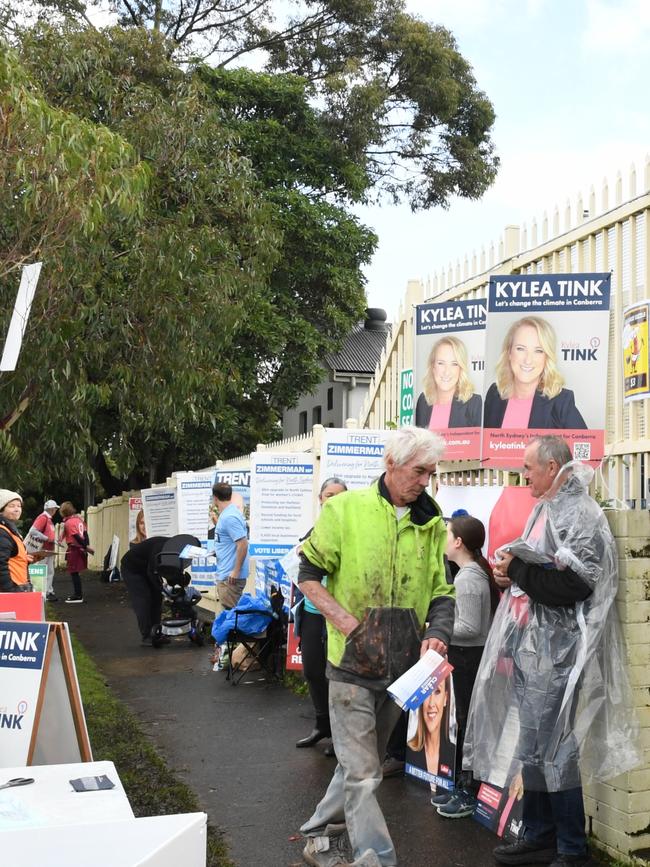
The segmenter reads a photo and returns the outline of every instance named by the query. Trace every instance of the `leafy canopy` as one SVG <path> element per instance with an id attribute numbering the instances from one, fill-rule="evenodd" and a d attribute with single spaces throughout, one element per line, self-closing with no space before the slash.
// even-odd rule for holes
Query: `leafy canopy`
<path id="1" fill-rule="evenodd" d="M 151 29 L 167 37 L 170 52 L 178 59 L 209 58 L 211 65 L 223 68 L 263 61 L 267 72 L 290 72 L 311 81 L 314 99 L 328 121 L 329 133 L 367 175 L 367 198 L 386 195 L 394 201 L 407 199 L 414 210 L 447 205 L 451 197 L 479 198 L 493 181 L 499 164 L 490 135 L 495 118 L 493 106 L 477 84 L 470 65 L 460 53 L 450 32 L 406 12 L 404 0 L 297 0 L 281 4 L 273 0 L 112 0 L 111 5 L 122 28 Z M 30 5 L 86 21 L 86 7 L 81 0 L 51 0 Z M 87 7 L 105 6 L 105 0 L 92 0 Z"/>
<path id="2" fill-rule="evenodd" d="M 278 411 L 320 380 L 322 355 L 332 350 L 362 313 L 365 302 L 361 267 L 371 256 L 375 237 L 346 212 L 341 203 L 358 195 L 365 181 L 308 102 L 306 82 L 295 77 L 198 68 L 183 72 L 169 60 L 164 41 L 143 31 L 55 30 L 41 27 L 22 35 L 21 58 L 51 104 L 124 138 L 148 166 L 150 185 L 137 221 L 111 220 L 109 237 L 93 252 L 93 268 L 86 272 L 87 256 L 71 258 L 61 250 L 60 268 L 43 270 L 51 305 L 56 300 L 56 316 L 46 336 L 29 329 L 13 401 L 21 389 L 38 390 L 39 397 L 15 427 L 15 440 L 36 466 L 45 466 L 53 447 L 60 456 L 59 472 L 83 476 L 90 465 L 108 493 L 160 479 L 179 467 L 211 464 L 217 454 L 240 453 L 277 434 Z M 47 370 L 47 391 L 38 373 Z M 45 306 L 41 316 L 50 316 L 54 308 Z"/>

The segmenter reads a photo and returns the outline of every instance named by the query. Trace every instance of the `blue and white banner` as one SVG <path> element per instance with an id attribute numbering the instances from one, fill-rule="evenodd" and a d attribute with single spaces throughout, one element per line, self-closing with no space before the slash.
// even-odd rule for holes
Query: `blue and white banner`
<path id="1" fill-rule="evenodd" d="M 252 454 L 250 495 L 251 537 L 249 552 L 255 559 L 255 582 L 257 590 L 268 594 L 271 586 L 281 587 L 288 606 L 289 581 L 279 562 L 309 530 L 313 523 L 314 483 L 314 464 L 312 454 L 283 454 L 262 452 Z"/>
<path id="2" fill-rule="evenodd" d="M 313 481 L 314 467 L 312 454 L 288 454 L 269 452 L 261 452 L 252 454 L 251 475 L 251 491 L 250 556 L 280 558 L 304 536 L 313 524 Z"/>
<path id="3" fill-rule="evenodd" d="M 200 590 L 205 590 L 214 586 L 216 581 L 217 566 L 215 557 L 207 555 L 210 550 L 214 551 L 214 542 L 206 537 L 212 524 L 210 510 L 212 499 L 212 488 L 215 478 L 215 470 L 200 472 L 180 472 L 175 475 L 177 486 L 178 532 L 192 535 L 200 540 L 202 548 L 206 549 L 206 555 L 192 558 L 191 573 L 192 578 L 191 583 Z"/>
<path id="4" fill-rule="evenodd" d="M 346 429 L 326 428 L 323 433 L 320 469 L 320 486 L 329 478 L 336 477 L 344 481 L 349 489 L 356 489 L 368 486 L 384 472 L 383 458 L 385 444 L 392 433 L 388 430 Z"/>
<path id="5" fill-rule="evenodd" d="M 215 483 L 225 483 L 231 485 L 233 492 L 233 502 L 242 509 L 246 521 L 250 521 L 250 469 L 244 469 L 222 470 L 217 469 Z"/>

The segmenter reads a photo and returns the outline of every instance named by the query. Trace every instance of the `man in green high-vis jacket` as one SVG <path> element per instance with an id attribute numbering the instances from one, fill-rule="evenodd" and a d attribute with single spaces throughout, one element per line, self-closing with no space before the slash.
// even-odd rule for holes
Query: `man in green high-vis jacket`
<path id="1" fill-rule="evenodd" d="M 327 502 L 301 553 L 300 588 L 327 619 L 329 696 L 333 744 L 339 762 L 326 794 L 301 830 L 308 840 L 302 857 L 309 864 L 324 867 L 350 863 L 343 856 L 343 839 L 346 826 L 358 867 L 396 866 L 396 853 L 374 792 L 382 780 L 381 765 L 388 739 L 401 711 L 388 695 L 386 687 L 413 665 L 429 647 L 445 655 L 454 623 L 454 588 L 446 583 L 443 559 L 447 531 L 438 505 L 426 492 L 444 448 L 444 441 L 431 431 L 410 426 L 394 433 L 384 453 L 385 473 L 369 488 L 343 493 Z M 326 589 L 320 582 L 324 575 L 329 576 Z"/>

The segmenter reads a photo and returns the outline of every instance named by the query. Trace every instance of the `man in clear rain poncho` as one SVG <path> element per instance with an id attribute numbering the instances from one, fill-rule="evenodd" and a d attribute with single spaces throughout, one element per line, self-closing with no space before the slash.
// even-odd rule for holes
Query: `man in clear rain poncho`
<path id="1" fill-rule="evenodd" d="M 588 854 L 581 780 L 604 780 L 638 765 L 635 724 L 614 607 L 617 584 L 616 545 L 602 510 L 586 491 L 594 472 L 588 466 L 572 461 L 568 446 L 560 437 L 542 436 L 532 441 L 525 452 L 524 473 L 533 497 L 540 499 L 527 522 L 523 537 L 497 551 L 496 580 L 505 590 L 489 634 L 473 694 L 464 746 L 464 767 L 473 769 L 475 778 L 505 786 L 512 794 L 523 786 L 523 836 L 517 843 L 497 846 L 493 856 L 501 864 L 597 865 Z"/>

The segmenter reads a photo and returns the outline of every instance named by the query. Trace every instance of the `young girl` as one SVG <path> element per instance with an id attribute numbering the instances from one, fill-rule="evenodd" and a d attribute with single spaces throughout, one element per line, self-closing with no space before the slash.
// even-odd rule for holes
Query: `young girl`
<path id="1" fill-rule="evenodd" d="M 458 818 L 471 815 L 476 807 L 475 787 L 471 773 L 462 771 L 462 751 L 466 724 L 473 687 L 494 611 L 497 607 L 500 595 L 490 567 L 481 550 L 485 542 L 485 527 L 477 518 L 466 515 L 455 517 L 449 522 L 446 552 L 448 560 L 459 567 L 454 582 L 456 590 L 456 608 L 453 634 L 448 650 L 448 659 L 454 667 L 453 675 L 458 729 L 456 759 L 456 790 L 446 803 L 440 803 L 441 798 L 436 799 L 438 814 L 450 818 Z"/>
<path id="2" fill-rule="evenodd" d="M 66 603 L 79 603 L 83 602 L 80 572 L 87 568 L 88 554 L 93 554 L 94 550 L 89 547 L 89 539 L 86 526 L 74 506 L 69 500 L 60 505 L 60 513 L 63 519 L 63 539 L 67 545 L 66 557 L 67 569 L 71 577 L 73 586 L 73 594 L 66 599 Z"/>

